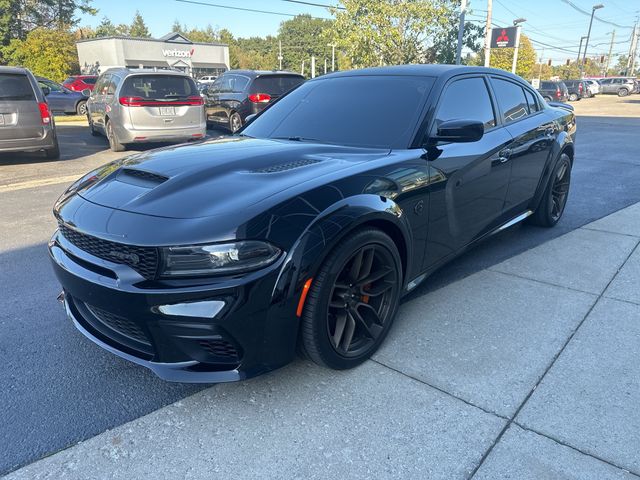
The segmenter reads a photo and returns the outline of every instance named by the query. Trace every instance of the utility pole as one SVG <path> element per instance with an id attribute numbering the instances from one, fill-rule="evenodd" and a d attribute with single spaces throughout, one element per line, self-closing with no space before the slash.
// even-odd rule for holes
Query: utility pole
<path id="1" fill-rule="evenodd" d="M 282 62 L 283 58 L 282 51 L 282 43 L 280 39 L 279 42 L 279 52 L 278 56 L 279 64 L 279 70 L 282 70 Z"/>
<path id="2" fill-rule="evenodd" d="M 327 60 L 325 56 L 324 61 L 324 73 L 326 76 L 327 70 Z"/>
<path id="3" fill-rule="evenodd" d="M 576 59 L 576 64 L 579 64 L 580 62 L 580 58 L 582 50 L 583 41 L 587 38 L 586 36 L 582 36 L 580 40 L 578 55 Z"/>
<path id="4" fill-rule="evenodd" d="M 327 44 L 328 47 L 329 45 L 332 49 L 332 50 L 331 71 L 334 72 L 335 70 L 335 50 L 336 44 L 334 43 L 329 43 L 331 44 Z"/>
<path id="5" fill-rule="evenodd" d="M 306 61 L 302 60 L 301 65 L 301 75 L 304 76 L 304 66 L 305 62 Z"/>
<path id="6" fill-rule="evenodd" d="M 484 67 L 490 67 L 490 52 L 491 36 L 492 14 L 492 0 L 487 0 L 487 16 L 485 37 L 484 62 Z"/>
<path id="7" fill-rule="evenodd" d="M 461 61 L 461 54 L 463 39 L 465 20 L 465 16 L 467 4 L 467 0 L 461 0 L 460 20 L 459 24 L 458 39 L 456 54 L 456 65 L 460 65 Z"/>
<path id="8" fill-rule="evenodd" d="M 584 68 L 590 36 L 594 15 L 596 10 L 599 9 L 604 8 L 604 5 L 600 4 L 597 4 L 592 7 L 592 12 L 589 25 L 587 37 L 583 54 L 583 57 L 580 68 L 580 78 L 584 77 L 583 76 Z"/>
<path id="9" fill-rule="evenodd" d="M 634 75 L 635 66 L 637 53 L 638 35 L 639 34 L 637 26 L 637 21 L 634 27 L 634 37 L 632 41 L 632 47 L 633 45 L 632 53 L 630 57 L 630 70 L 627 74 L 627 75 L 632 76 Z"/>
<path id="10" fill-rule="evenodd" d="M 610 47 L 607 59 L 605 74 L 604 76 L 606 77 L 608 73 L 610 67 L 610 63 L 612 52 L 615 36 L 616 30 L 615 32 L 615 28 L 611 33 L 612 35 L 611 40 Z"/>
<path id="11" fill-rule="evenodd" d="M 544 48 L 543 46 L 540 56 L 539 67 L 540 65 L 539 71 L 538 80 L 541 80 L 542 69 L 542 65 L 544 54 Z"/>
<path id="12" fill-rule="evenodd" d="M 315 56 L 312 55 L 311 58 L 311 78 L 315 78 Z"/>

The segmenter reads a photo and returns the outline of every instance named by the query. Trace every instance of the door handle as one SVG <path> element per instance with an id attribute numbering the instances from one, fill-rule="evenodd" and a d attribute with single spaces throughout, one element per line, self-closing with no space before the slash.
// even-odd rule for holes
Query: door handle
<path id="1" fill-rule="evenodd" d="M 508 148 L 505 148 L 498 153 L 498 159 L 500 163 L 504 163 L 508 161 L 510 159 L 512 152 L 512 150 Z"/>

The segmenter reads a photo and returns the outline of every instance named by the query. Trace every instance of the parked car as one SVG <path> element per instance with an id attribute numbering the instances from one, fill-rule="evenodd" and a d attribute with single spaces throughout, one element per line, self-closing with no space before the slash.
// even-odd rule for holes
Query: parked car
<path id="1" fill-rule="evenodd" d="M 206 123 L 202 98 L 193 79 L 185 73 L 177 71 L 117 68 L 106 70 L 99 78 L 87 104 L 89 127 L 92 135 L 105 134 L 113 151 L 124 151 L 129 144 L 155 142 L 181 142 L 203 138 L 206 134 Z"/>
<path id="2" fill-rule="evenodd" d="M 552 101 L 567 102 L 569 97 L 568 90 L 566 86 L 563 82 L 545 81 L 541 81 L 539 86 L 538 91 L 547 102 Z"/>
<path id="3" fill-rule="evenodd" d="M 206 114 L 208 123 L 226 128 L 235 133 L 245 123 L 247 116 L 259 113 L 269 104 L 304 82 L 304 76 L 292 72 L 274 71 L 230 70 L 222 75 L 210 86 L 203 90 L 205 97 Z"/>
<path id="4" fill-rule="evenodd" d="M 198 82 L 205 84 L 209 84 L 214 82 L 218 77 L 217 75 L 211 75 L 209 76 L 203 76 L 198 79 Z"/>
<path id="5" fill-rule="evenodd" d="M 584 82 L 586 83 L 590 97 L 593 97 L 599 93 L 600 93 L 600 85 L 598 81 L 594 79 L 585 79 Z"/>
<path id="6" fill-rule="evenodd" d="M 600 85 L 601 89 L 601 93 L 606 94 L 616 94 L 621 97 L 627 96 L 631 93 L 636 89 L 636 85 L 633 79 L 621 77 L 610 77 L 608 78 L 604 78 L 599 80 Z"/>
<path id="7" fill-rule="evenodd" d="M 149 368 L 165 380 L 193 382 L 236 381 L 263 373 L 291 362 L 297 350 L 322 365 L 338 369 L 352 368 L 369 358 L 381 344 L 392 325 L 400 299 L 441 266 L 486 237 L 524 220 L 552 228 L 562 217 L 570 187 L 576 125 L 572 108 L 549 106 L 527 82 L 503 70 L 449 65 L 407 65 L 332 73 L 305 82 L 258 115 L 237 134 L 207 142 L 154 151 L 103 166 L 85 175 L 65 191 L 53 209 L 59 226 L 48 246 L 67 314 L 83 334 L 107 350 Z"/>
<path id="8" fill-rule="evenodd" d="M 86 105 L 88 98 L 88 92 L 77 92 L 70 90 L 58 83 L 43 77 L 37 76 L 36 78 L 40 87 L 47 87 L 49 93 L 46 95 L 49 106 L 52 112 L 57 113 L 86 115 Z"/>
<path id="9" fill-rule="evenodd" d="M 63 86 L 71 90 L 81 92 L 86 89 L 92 91 L 95 86 L 98 76 L 96 75 L 77 75 L 68 77 L 63 83 Z"/>
<path id="10" fill-rule="evenodd" d="M 566 86 L 568 90 L 569 97 L 569 101 L 577 101 L 581 99 L 590 97 L 590 93 L 586 83 L 584 80 L 563 80 L 563 82 Z"/>
<path id="11" fill-rule="evenodd" d="M 45 96 L 48 91 L 48 87 L 40 88 L 36 79 L 30 71 L 24 68 L 0 66 L 0 152 L 24 152 L 43 151 L 48 159 L 58 159 L 60 154 L 54 119 Z"/>

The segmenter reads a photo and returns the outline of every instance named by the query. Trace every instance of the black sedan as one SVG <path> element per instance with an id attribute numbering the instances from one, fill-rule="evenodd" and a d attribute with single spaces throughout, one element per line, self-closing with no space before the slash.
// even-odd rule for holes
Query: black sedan
<path id="1" fill-rule="evenodd" d="M 390 330 L 401 296 L 423 282 L 433 271 L 479 241 L 524 219 L 548 228 L 560 221 L 567 199 L 574 156 L 575 119 L 570 107 L 548 105 L 530 85 L 514 75 L 494 69 L 432 65 L 390 67 L 334 73 L 306 82 L 252 119 L 238 134 L 226 138 L 141 153 L 99 168 L 77 181 L 60 198 L 53 209 L 59 226 L 48 246 L 55 271 L 64 289 L 61 296 L 68 315 L 83 334 L 109 351 L 147 367 L 166 380 L 192 382 L 232 381 L 254 376 L 289 363 L 298 351 L 319 364 L 338 369 L 352 368 L 372 356 Z"/>

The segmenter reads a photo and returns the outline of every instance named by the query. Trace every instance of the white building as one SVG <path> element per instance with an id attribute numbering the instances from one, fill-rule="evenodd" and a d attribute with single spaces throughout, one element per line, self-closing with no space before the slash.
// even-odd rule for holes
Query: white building
<path id="1" fill-rule="evenodd" d="M 186 72 L 196 78 L 206 75 L 218 75 L 229 69 L 229 50 L 227 44 L 192 42 L 187 38 L 179 33 L 173 32 L 159 39 L 125 37 L 121 36 L 103 37 L 77 41 L 77 47 L 80 67 L 83 74 L 98 74 L 109 68 L 116 67 L 174 69 Z"/>

